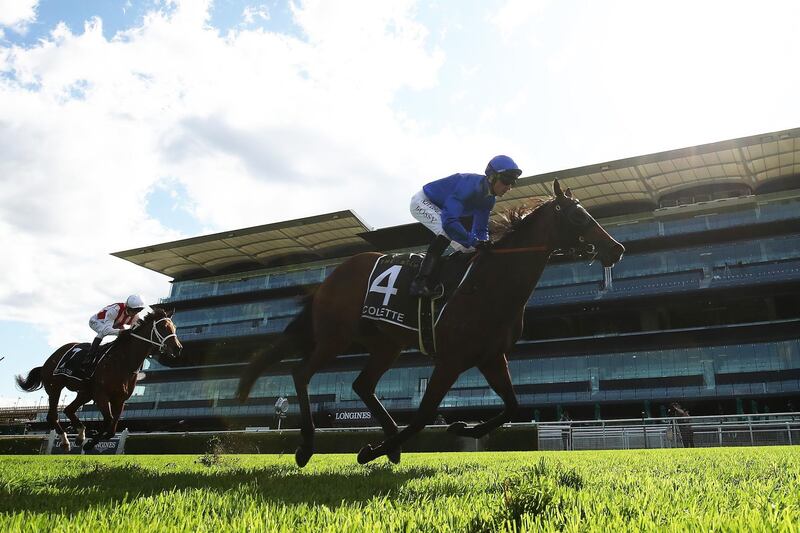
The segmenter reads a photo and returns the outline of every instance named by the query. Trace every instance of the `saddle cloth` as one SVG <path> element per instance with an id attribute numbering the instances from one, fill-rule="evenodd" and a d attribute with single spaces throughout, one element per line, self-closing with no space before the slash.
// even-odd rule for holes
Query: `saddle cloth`
<path id="1" fill-rule="evenodd" d="M 366 293 L 361 316 L 366 319 L 386 322 L 415 331 L 419 330 L 418 317 L 418 298 L 409 295 L 409 287 L 418 270 L 424 256 L 416 253 L 405 253 L 403 254 L 385 254 L 378 259 L 368 280 Z M 437 279 L 444 287 L 444 296 L 435 300 L 435 325 L 443 313 L 449 298 L 469 274 L 471 254 L 454 253 L 442 260 Z"/>
<path id="2" fill-rule="evenodd" d="M 66 352 L 62 356 L 53 372 L 54 375 L 60 375 L 81 381 L 88 380 L 94 373 L 96 366 L 106 355 L 113 343 L 102 345 L 99 347 L 100 355 L 97 360 L 97 363 L 90 368 L 88 373 L 85 373 L 82 368 L 83 362 L 88 355 L 90 347 L 90 343 L 78 343 Z"/>

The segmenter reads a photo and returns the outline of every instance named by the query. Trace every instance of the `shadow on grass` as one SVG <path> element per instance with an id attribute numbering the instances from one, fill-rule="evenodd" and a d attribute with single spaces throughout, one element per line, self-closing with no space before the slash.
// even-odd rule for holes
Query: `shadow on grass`
<path id="1" fill-rule="evenodd" d="M 390 465 L 354 466 L 350 472 L 323 472 L 299 470 L 293 465 L 271 465 L 260 468 L 238 467 L 235 463 L 231 466 L 219 466 L 193 472 L 160 470 L 129 464 L 111 466 L 96 464 L 88 471 L 75 475 L 57 477 L 45 483 L 33 482 L 29 485 L 0 485 L 0 513 L 47 512 L 71 515 L 91 507 L 102 507 L 169 492 L 203 490 L 224 494 L 233 492 L 253 494 L 267 502 L 284 503 L 288 505 L 303 504 L 337 507 L 343 504 L 366 501 L 374 497 L 395 494 L 408 480 L 432 476 L 438 470 L 428 467 L 394 468 Z"/>

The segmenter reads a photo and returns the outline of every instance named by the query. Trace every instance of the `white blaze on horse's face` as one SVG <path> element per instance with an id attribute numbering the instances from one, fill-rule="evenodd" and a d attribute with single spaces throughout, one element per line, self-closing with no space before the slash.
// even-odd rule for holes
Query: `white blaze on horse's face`
<path id="1" fill-rule="evenodd" d="M 181 352 L 182 346 L 177 336 L 176 327 L 169 317 L 166 317 L 159 320 L 156 325 L 157 327 L 156 334 L 161 344 L 161 348 L 162 352 L 167 352 L 170 356 L 175 357 Z"/>

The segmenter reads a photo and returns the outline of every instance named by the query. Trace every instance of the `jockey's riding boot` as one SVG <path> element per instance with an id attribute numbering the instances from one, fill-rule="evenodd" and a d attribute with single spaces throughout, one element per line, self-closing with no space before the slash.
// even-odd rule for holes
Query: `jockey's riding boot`
<path id="1" fill-rule="evenodd" d="M 93 341 L 88 353 L 82 362 L 81 369 L 84 373 L 88 374 L 91 370 L 94 365 L 95 360 L 99 351 L 99 347 L 102 339 L 97 336 Z"/>
<path id="2" fill-rule="evenodd" d="M 429 298 L 435 295 L 435 284 L 431 279 L 437 267 L 439 261 L 444 251 L 450 243 L 450 239 L 443 235 L 437 235 L 433 242 L 429 246 L 417 275 L 410 285 L 409 292 L 412 297 L 420 297 Z"/>

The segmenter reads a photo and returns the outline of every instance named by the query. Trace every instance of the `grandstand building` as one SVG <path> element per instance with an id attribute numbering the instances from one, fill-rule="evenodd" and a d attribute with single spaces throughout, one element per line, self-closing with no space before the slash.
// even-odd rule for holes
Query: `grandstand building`
<path id="1" fill-rule="evenodd" d="M 558 419 L 566 408 L 574 419 L 664 416 L 669 402 L 678 400 L 692 415 L 792 411 L 800 405 L 800 128 L 625 159 L 524 178 L 497 204 L 497 210 L 516 205 L 529 197 L 549 195 L 551 182 L 557 176 L 627 250 L 624 259 L 608 274 L 598 263 L 551 261 L 527 306 L 524 333 L 510 357 L 510 370 L 521 405 L 517 421 Z M 429 234 L 417 223 L 372 230 L 350 210 L 210 235 L 120 252 L 116 256 L 173 278 L 171 294 L 160 303 L 176 309 L 175 319 L 187 359 L 173 369 L 151 362 L 126 409 L 127 426 L 142 429 L 180 427 L 199 429 L 276 425 L 274 404 L 280 395 L 289 399 L 288 426 L 295 426 L 298 413 L 288 360 L 257 381 L 248 404 L 240 405 L 232 398 L 240 371 L 255 349 L 269 344 L 299 310 L 300 300 L 345 258 L 359 251 L 403 251 L 425 247 Z M 350 386 L 365 358 L 357 346 L 311 380 L 311 403 L 318 425 L 370 424 L 370 417 Z M 378 385 L 377 394 L 401 424 L 418 406 L 432 368 L 430 360 L 412 349 L 404 353 Z M 440 413 L 447 421 L 487 419 L 503 405 L 476 370 L 464 372 L 441 405 Z"/>

